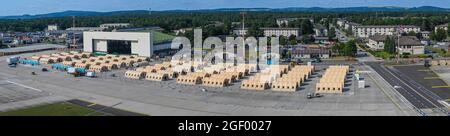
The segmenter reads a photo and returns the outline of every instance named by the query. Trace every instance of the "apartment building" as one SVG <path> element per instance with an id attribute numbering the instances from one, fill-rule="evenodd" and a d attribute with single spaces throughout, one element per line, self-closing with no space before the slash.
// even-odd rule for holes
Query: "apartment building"
<path id="1" fill-rule="evenodd" d="M 283 23 L 285 26 L 288 26 L 290 22 L 295 21 L 301 19 L 306 19 L 310 21 L 312 23 L 314 23 L 314 20 L 311 18 L 280 18 L 276 20 L 277 25 L 280 27 L 282 27 Z"/>
<path id="2" fill-rule="evenodd" d="M 47 31 L 57 31 L 58 29 L 58 25 L 56 24 L 51 24 L 47 26 Z"/>
<path id="3" fill-rule="evenodd" d="M 337 24 L 340 28 L 344 27 L 344 26 L 347 21 L 343 19 L 337 19 Z"/>
<path id="4" fill-rule="evenodd" d="M 293 35 L 297 37 L 301 35 L 301 29 L 299 28 L 271 28 L 265 27 L 267 28 L 259 28 L 264 31 L 264 36 L 268 37 L 277 36 L 275 37 L 283 36 L 288 37 L 292 35 Z"/>
<path id="5" fill-rule="evenodd" d="M 369 26 L 356 26 L 355 29 L 356 29 L 354 34 L 356 37 L 363 38 L 367 38 L 376 34 L 385 35 L 393 35 L 399 32 L 396 31 L 400 30 L 400 33 L 408 33 L 412 31 L 416 32 L 417 33 L 421 32 L 421 31 L 420 27 L 416 26 L 408 25 L 403 26 L 397 25 L 371 25 Z"/>
<path id="6" fill-rule="evenodd" d="M 446 24 L 442 24 L 442 25 L 435 26 L 435 31 L 437 31 L 439 29 L 443 29 L 447 31 L 448 31 L 448 25 L 449 25 L 447 22 Z"/>

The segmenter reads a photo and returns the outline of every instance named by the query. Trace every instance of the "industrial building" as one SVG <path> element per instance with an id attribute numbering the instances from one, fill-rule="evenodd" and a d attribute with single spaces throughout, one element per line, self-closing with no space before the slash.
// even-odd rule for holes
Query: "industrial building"
<path id="1" fill-rule="evenodd" d="M 125 32 L 83 32 L 84 45 L 84 52 L 104 52 L 110 54 L 116 53 L 121 54 L 134 54 L 139 56 L 143 56 L 150 57 L 153 55 L 153 42 L 152 33 Z"/>

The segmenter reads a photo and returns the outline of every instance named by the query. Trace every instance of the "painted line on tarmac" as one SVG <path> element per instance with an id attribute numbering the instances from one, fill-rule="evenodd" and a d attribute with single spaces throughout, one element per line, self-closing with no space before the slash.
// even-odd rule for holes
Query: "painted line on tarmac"
<path id="1" fill-rule="evenodd" d="M 18 83 L 12 81 L 6 80 L 6 82 L 14 84 L 28 89 L 34 90 L 40 92 L 44 92 L 42 90 L 31 87 Z"/>
<path id="2" fill-rule="evenodd" d="M 450 85 L 446 85 L 448 86 L 432 86 L 432 88 L 450 88 Z"/>
<path id="3" fill-rule="evenodd" d="M 88 105 L 87 106 L 87 107 L 91 107 L 98 104 L 94 103 L 93 103 Z"/>
<path id="4" fill-rule="evenodd" d="M 440 77 L 424 77 L 425 80 L 440 79 Z"/>

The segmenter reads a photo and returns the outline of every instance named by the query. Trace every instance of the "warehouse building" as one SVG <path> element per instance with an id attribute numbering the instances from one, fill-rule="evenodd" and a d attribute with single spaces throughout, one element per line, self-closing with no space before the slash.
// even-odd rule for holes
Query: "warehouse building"
<path id="1" fill-rule="evenodd" d="M 102 52 L 110 54 L 131 54 L 140 56 L 151 57 L 154 55 L 165 56 L 161 54 L 170 54 L 166 52 L 172 52 L 172 39 L 175 37 L 159 32 L 83 32 L 83 38 L 84 42 L 83 44 L 85 52 Z"/>

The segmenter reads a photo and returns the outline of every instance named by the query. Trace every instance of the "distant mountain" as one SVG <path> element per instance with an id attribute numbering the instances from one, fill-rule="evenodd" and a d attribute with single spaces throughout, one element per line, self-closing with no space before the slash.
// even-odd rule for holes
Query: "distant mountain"
<path id="1" fill-rule="evenodd" d="M 139 14 L 148 13 L 148 11 L 141 10 L 127 11 L 121 11 L 107 12 L 103 12 L 85 11 L 74 11 L 70 10 L 68 11 L 51 13 L 47 14 L 31 15 L 12 16 L 6 16 L 0 17 L 0 19 L 29 19 L 48 18 L 62 17 L 79 16 L 111 16 L 115 15 L 134 14 Z"/>
<path id="2" fill-rule="evenodd" d="M 175 10 L 157 11 L 160 12 L 233 12 L 244 11 L 267 12 L 450 12 L 450 9 L 443 8 L 430 6 L 414 7 L 411 8 L 401 7 L 385 6 L 387 7 L 358 7 L 336 8 L 309 7 L 300 7 L 278 8 L 229 8 L 211 9 L 189 10 Z M 57 17 L 80 16 L 112 16 L 117 15 L 140 14 L 148 14 L 148 11 L 144 10 L 133 10 L 129 11 L 122 11 L 104 12 L 82 11 L 70 11 L 58 12 L 46 14 L 31 15 L 11 16 L 6 16 L 0 17 L 0 19 L 26 19 L 49 18 Z"/>

